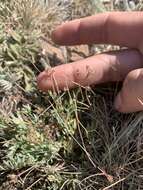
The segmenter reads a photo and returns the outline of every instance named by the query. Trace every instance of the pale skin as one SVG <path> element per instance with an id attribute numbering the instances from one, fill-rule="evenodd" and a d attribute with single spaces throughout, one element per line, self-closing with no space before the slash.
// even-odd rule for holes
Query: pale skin
<path id="1" fill-rule="evenodd" d="M 111 13 L 97 14 L 97 15 L 72 21 L 63 24 L 57 27 L 55 31 L 54 30 L 52 34 L 52 38 L 54 42 L 60 45 L 65 45 L 96 44 L 105 44 L 118 45 L 122 47 L 126 47 L 126 49 L 114 52 L 106 52 L 101 54 L 95 55 L 89 58 L 72 63 L 60 65 L 53 68 L 47 71 L 42 72 L 37 78 L 38 86 L 42 91 L 55 90 L 64 90 L 64 89 L 77 87 L 77 85 L 86 86 L 109 82 L 118 81 L 123 81 L 123 85 L 121 90 L 115 99 L 114 106 L 117 111 L 125 113 L 135 112 L 143 110 L 143 12 L 113 12 Z"/>

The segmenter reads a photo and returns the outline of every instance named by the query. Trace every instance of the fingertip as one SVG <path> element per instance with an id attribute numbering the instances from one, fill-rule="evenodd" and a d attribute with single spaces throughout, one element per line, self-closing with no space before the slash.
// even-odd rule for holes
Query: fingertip
<path id="1" fill-rule="evenodd" d="M 77 19 L 79 20 L 75 20 L 66 22 L 63 23 L 54 30 L 52 32 L 51 37 L 54 42 L 59 45 L 78 45 L 82 43 L 79 40 L 79 33 L 78 31 L 80 23 L 80 19 Z"/>
<path id="2" fill-rule="evenodd" d="M 121 93 L 118 93 L 117 97 L 115 98 L 114 105 L 115 110 L 119 111 L 117 112 L 125 113 L 124 107 L 121 96 Z"/>
<path id="3" fill-rule="evenodd" d="M 48 69 L 39 74 L 39 76 L 37 78 L 37 83 L 38 89 L 42 90 L 42 91 L 46 92 L 50 90 L 51 91 L 59 92 L 60 90 L 64 90 L 66 88 L 71 88 L 75 85 L 72 82 L 72 66 L 69 64 L 65 65 L 67 66 L 63 65 L 57 66 L 58 67 Z"/>
<path id="4" fill-rule="evenodd" d="M 53 30 L 51 34 L 51 39 L 52 37 L 53 42 L 59 45 L 62 45 L 62 40 L 61 42 L 62 36 L 60 30 L 60 26 L 58 27 L 54 30 Z"/>
<path id="5" fill-rule="evenodd" d="M 55 28 L 56 29 L 52 31 L 51 36 L 52 39 L 56 44 L 61 45 L 65 45 L 66 40 L 68 40 L 69 36 L 67 35 L 68 31 L 68 27 L 69 28 L 67 23 L 69 22 L 65 22 L 63 23 Z"/>
<path id="6" fill-rule="evenodd" d="M 37 78 L 37 85 L 38 89 L 45 92 L 49 90 L 51 90 L 51 81 L 50 81 L 48 76 L 46 72 L 47 71 L 44 71 L 40 73 Z"/>
<path id="7" fill-rule="evenodd" d="M 43 87 L 43 81 L 42 83 L 43 79 L 43 72 L 41 73 L 37 76 L 37 87 L 38 89 L 43 91 L 44 90 Z"/>

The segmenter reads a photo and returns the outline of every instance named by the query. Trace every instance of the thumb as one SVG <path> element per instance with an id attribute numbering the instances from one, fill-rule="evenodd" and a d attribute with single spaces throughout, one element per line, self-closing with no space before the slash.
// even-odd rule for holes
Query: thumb
<path id="1" fill-rule="evenodd" d="M 143 87 L 142 89 L 143 81 L 143 69 L 138 69 L 131 71 L 127 76 L 123 84 L 123 86 L 121 90 L 118 94 L 115 100 L 114 105 L 115 109 L 120 112 L 127 113 L 139 111 L 143 110 Z"/>

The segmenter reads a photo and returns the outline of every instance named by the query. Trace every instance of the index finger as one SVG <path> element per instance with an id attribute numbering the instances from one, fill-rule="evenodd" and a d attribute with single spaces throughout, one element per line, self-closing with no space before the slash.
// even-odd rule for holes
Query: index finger
<path id="1" fill-rule="evenodd" d="M 98 14 L 97 15 L 84 18 L 71 21 L 60 26 L 54 31 L 53 30 L 52 36 L 53 40 L 58 44 L 63 45 L 72 45 L 89 44 L 93 43 L 98 44 L 107 44 L 124 46 L 134 48 L 139 48 L 141 44 L 142 43 L 143 43 L 142 37 L 143 31 L 143 12 L 112 12 L 108 13 Z"/>

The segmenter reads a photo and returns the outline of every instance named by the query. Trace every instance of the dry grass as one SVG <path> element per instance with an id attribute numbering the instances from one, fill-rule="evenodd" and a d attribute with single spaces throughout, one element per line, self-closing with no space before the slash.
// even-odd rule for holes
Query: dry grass
<path id="1" fill-rule="evenodd" d="M 6 0 L 0 2 L 0 97 L 0 162 L 0 189 L 11 190 L 70 190 L 105 190 L 109 189 L 114 190 L 143 190 L 143 125 L 143 113 L 125 115 L 115 112 L 112 106 L 113 100 L 119 89 L 122 84 L 110 84 L 99 86 L 96 89 L 84 88 L 79 87 L 78 89 L 62 93 L 57 95 L 50 92 L 46 93 L 38 92 L 35 80 L 38 73 L 47 67 L 54 66 L 56 62 L 60 63 L 59 49 L 65 60 L 72 60 L 72 54 L 71 49 L 67 47 L 61 50 L 56 45 L 52 50 L 44 49 L 41 45 L 41 40 L 45 39 L 51 47 L 50 32 L 55 26 L 63 21 L 86 16 L 101 11 L 117 9 L 122 10 L 135 10 L 142 9 L 141 1 L 136 5 L 134 0 L 127 5 L 127 1 L 111 1 L 105 6 L 99 0 L 90 1 L 86 0 L 58 1 L 47 1 L 47 6 L 43 6 L 44 1 L 24 0 Z M 88 47 L 89 53 L 93 53 L 109 47 L 101 46 Z M 81 57 L 87 57 L 83 53 L 76 51 Z M 55 50 L 59 54 L 55 57 Z"/>

